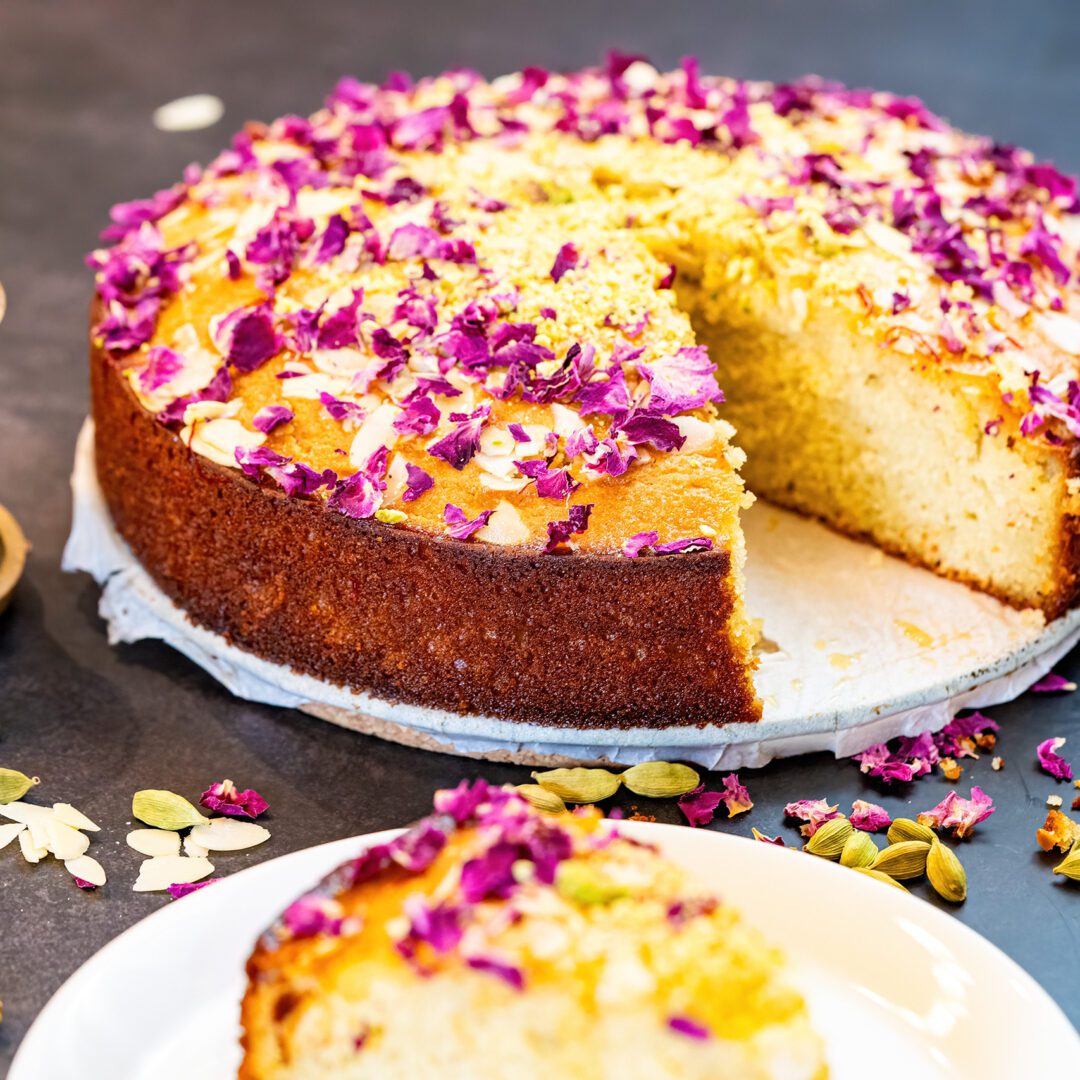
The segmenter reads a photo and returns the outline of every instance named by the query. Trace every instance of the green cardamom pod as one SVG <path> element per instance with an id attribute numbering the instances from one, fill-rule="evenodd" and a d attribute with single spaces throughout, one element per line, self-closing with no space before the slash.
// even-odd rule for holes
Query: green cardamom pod
<path id="1" fill-rule="evenodd" d="M 955 852 L 936 839 L 932 844 L 926 860 L 926 875 L 931 886 L 942 898 L 954 903 L 962 902 L 966 898 L 967 890 L 966 872 Z"/>
<path id="2" fill-rule="evenodd" d="M 835 861 L 840 858 L 846 843 L 854 830 L 849 820 L 842 816 L 827 821 L 817 830 L 804 846 L 804 850 L 812 854 Z"/>
<path id="3" fill-rule="evenodd" d="M 925 871 L 927 858 L 932 844 L 921 841 L 902 841 L 891 845 L 882 850 L 870 867 L 899 880 L 905 880 L 921 876 Z"/>
<path id="4" fill-rule="evenodd" d="M 840 856 L 841 865 L 854 868 L 870 866 L 878 856 L 879 850 L 872 836 L 863 830 L 855 829 L 847 838 Z"/>
<path id="5" fill-rule="evenodd" d="M 1061 863 L 1053 869 L 1053 874 L 1060 874 L 1074 881 L 1080 881 L 1080 840 L 1077 840 Z"/>
<path id="6" fill-rule="evenodd" d="M 670 798 L 679 796 L 694 790 L 700 783 L 699 773 L 692 768 L 682 764 L 654 761 L 635 765 L 621 774 L 622 783 L 633 793 L 648 798 Z"/>
<path id="7" fill-rule="evenodd" d="M 567 809 L 563 799 L 558 795 L 549 791 L 537 784 L 522 784 L 516 786 L 516 791 L 534 808 L 547 813 L 556 814 L 565 813 Z"/>
<path id="8" fill-rule="evenodd" d="M 22 798 L 32 786 L 41 782 L 36 776 L 32 778 L 16 770 L 0 768 L 0 805 L 16 801 Z"/>
<path id="9" fill-rule="evenodd" d="M 199 812 L 195 806 L 181 796 L 165 790 L 147 789 L 135 793 L 132 803 L 132 813 L 136 818 L 153 827 L 168 830 L 178 830 L 190 826 L 205 824 L 209 819 Z"/>
<path id="10" fill-rule="evenodd" d="M 594 803 L 606 799 L 615 794 L 621 783 L 621 777 L 605 769 L 576 767 L 556 769 L 532 774 L 533 778 L 542 788 L 559 796 L 564 802 L 577 804 Z"/>
<path id="11" fill-rule="evenodd" d="M 594 905 L 610 903 L 627 895 L 628 889 L 615 881 L 608 875 L 596 867 L 580 860 L 568 860 L 559 864 L 556 874 L 555 886 L 558 893 L 571 902 L 584 905 Z"/>
<path id="12" fill-rule="evenodd" d="M 868 867 L 852 867 L 856 872 L 892 886 L 906 892 L 908 891 L 904 885 L 887 874 L 875 869 Z"/>
<path id="13" fill-rule="evenodd" d="M 936 835 L 932 829 L 925 825 L 910 819 L 902 818 L 896 818 L 887 830 L 887 838 L 890 844 L 894 844 L 906 841 L 918 841 L 926 843 L 931 843 L 936 839 Z"/>

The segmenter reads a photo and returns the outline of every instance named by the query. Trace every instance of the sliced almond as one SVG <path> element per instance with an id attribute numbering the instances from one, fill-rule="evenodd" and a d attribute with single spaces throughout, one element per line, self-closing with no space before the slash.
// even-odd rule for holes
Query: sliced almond
<path id="1" fill-rule="evenodd" d="M 183 850 L 185 854 L 191 857 L 206 857 L 208 854 L 208 849 L 193 840 L 190 834 L 183 839 Z"/>
<path id="2" fill-rule="evenodd" d="M 87 855 L 82 855 L 76 858 L 65 861 L 65 867 L 73 877 L 76 877 L 96 886 L 103 886 L 106 881 L 106 874 L 100 863 L 95 859 Z"/>
<path id="3" fill-rule="evenodd" d="M 193 858 L 177 855 L 152 857 L 141 863 L 139 874 L 132 890 L 137 892 L 164 891 L 169 885 L 192 883 L 210 875 L 215 868 L 206 858 Z"/>
<path id="4" fill-rule="evenodd" d="M 52 808 L 54 816 L 60 821 L 69 826 L 76 829 L 93 832 L 100 831 L 100 827 L 85 815 L 69 804 L 63 803 L 55 803 Z"/>
<path id="5" fill-rule="evenodd" d="M 0 805 L 0 815 L 13 821 L 20 822 L 26 825 L 29 831 L 33 847 L 40 849 L 48 849 L 49 841 L 45 828 L 46 822 L 53 819 L 53 811 L 49 808 L 23 802 L 17 801 L 6 804 Z"/>
<path id="6" fill-rule="evenodd" d="M 175 856 L 180 854 L 180 836 L 178 832 L 166 830 L 152 829 L 137 829 L 128 833 L 126 839 L 127 844 L 136 851 L 149 857 L 166 856 Z"/>
<path id="7" fill-rule="evenodd" d="M 190 836 L 193 842 L 211 851 L 228 851 L 248 849 L 264 842 L 271 836 L 267 829 L 255 823 L 242 821 L 232 818 L 223 817 L 213 819 L 206 825 L 193 827 Z"/>
<path id="8" fill-rule="evenodd" d="M 0 849 L 3 849 L 25 830 L 26 826 L 22 823 L 15 822 L 10 824 L 0 825 Z"/>
<path id="9" fill-rule="evenodd" d="M 19 842 L 22 853 L 27 862 L 36 864 L 48 854 L 48 849 L 43 846 L 38 846 L 34 844 L 30 830 L 25 827 L 18 835 Z"/>
<path id="10" fill-rule="evenodd" d="M 83 855 L 89 846 L 90 840 L 85 834 L 52 816 L 45 823 L 45 829 L 48 839 L 48 850 L 60 861 L 72 860 Z"/>

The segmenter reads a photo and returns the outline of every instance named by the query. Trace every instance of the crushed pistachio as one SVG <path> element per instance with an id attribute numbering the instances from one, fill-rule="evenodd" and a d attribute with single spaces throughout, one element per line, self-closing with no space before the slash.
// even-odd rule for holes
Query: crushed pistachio
<path id="1" fill-rule="evenodd" d="M 586 862 L 573 860 L 560 863 L 557 870 L 555 884 L 560 895 L 571 902 L 583 905 L 607 904 L 628 895 L 628 889 L 615 881 L 608 874 Z"/>

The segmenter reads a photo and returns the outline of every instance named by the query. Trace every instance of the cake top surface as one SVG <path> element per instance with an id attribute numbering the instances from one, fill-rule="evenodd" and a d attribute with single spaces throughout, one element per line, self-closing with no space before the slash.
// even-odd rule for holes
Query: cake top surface
<path id="1" fill-rule="evenodd" d="M 782 286 L 786 299 L 841 309 L 856 329 L 922 362 L 993 387 L 1001 406 L 986 428 L 1057 443 L 1080 437 L 1080 324 L 1074 292 L 1079 227 L 1076 181 L 1023 151 L 955 131 L 915 100 L 811 80 L 783 86 L 702 76 L 693 60 L 663 75 L 641 58 L 613 54 L 605 66 L 562 76 L 534 68 L 489 82 L 467 70 L 415 82 L 396 74 L 379 87 L 343 79 L 317 114 L 249 125 L 214 163 L 154 197 L 114 207 L 109 247 L 91 255 L 101 302 L 94 337 L 121 363 L 139 399 L 197 452 L 294 497 L 315 498 L 346 514 L 538 550 L 662 554 L 698 551 L 726 543 L 742 496 L 716 374 L 673 295 L 676 275 L 722 276 L 737 287 Z"/>
<path id="2" fill-rule="evenodd" d="M 619 835 L 617 823 L 605 823 L 594 807 L 552 817 L 531 808 L 513 788 L 496 788 L 479 779 L 436 794 L 435 813 L 389 843 L 372 847 L 287 908 L 278 924 L 265 934 L 251 970 L 288 970 L 297 986 L 318 978 L 323 992 L 360 999 L 371 980 L 445 979 L 449 985 L 472 970 L 506 993 L 527 995 L 553 989 L 577 1002 L 585 1014 L 640 1005 L 656 1010 L 672 1027 L 705 1038 L 741 1039 L 804 1012 L 803 1000 L 780 979 L 783 960 L 730 910 L 649 846 Z"/>

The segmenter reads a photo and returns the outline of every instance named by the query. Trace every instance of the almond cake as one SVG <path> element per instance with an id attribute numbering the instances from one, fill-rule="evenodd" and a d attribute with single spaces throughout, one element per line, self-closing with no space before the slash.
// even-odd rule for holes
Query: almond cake
<path id="1" fill-rule="evenodd" d="M 159 586 L 196 623 L 261 657 L 387 700 L 539 724 L 594 728 L 716 724 L 757 719 L 752 628 L 743 606 L 741 512 L 756 494 L 1016 605 L 1057 617 L 1077 602 L 1080 537 L 1076 181 L 1023 151 L 955 131 L 916 100 L 809 79 L 783 86 L 701 75 L 694 60 L 665 75 L 639 57 L 612 54 L 604 66 L 564 75 L 533 68 L 491 81 L 464 69 L 417 81 L 396 73 L 379 86 L 344 78 L 315 115 L 248 125 L 216 160 L 151 198 L 115 207 L 106 246 L 88 258 L 96 276 L 91 365 L 97 471 L 115 526 Z"/>

